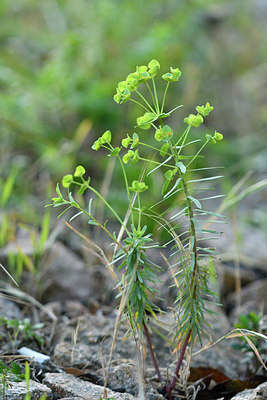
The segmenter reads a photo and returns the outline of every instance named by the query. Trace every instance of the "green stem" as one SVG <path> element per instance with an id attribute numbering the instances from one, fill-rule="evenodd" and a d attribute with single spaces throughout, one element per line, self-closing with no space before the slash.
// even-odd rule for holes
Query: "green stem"
<path id="1" fill-rule="evenodd" d="M 152 77 L 153 88 L 155 100 L 156 102 L 156 109 L 158 114 L 160 113 L 159 106 L 158 98 L 157 93 L 155 81 L 154 77 Z"/>
<path id="2" fill-rule="evenodd" d="M 139 95 L 140 99 L 141 97 L 142 99 L 149 108 L 153 114 L 156 114 L 155 110 L 153 109 L 149 103 L 141 93 L 137 90 L 134 91 Z"/>
<path id="3" fill-rule="evenodd" d="M 163 113 L 165 102 L 166 96 L 169 86 L 170 82 L 167 82 L 167 83 L 164 93 L 163 99 L 162 101 L 161 114 Z"/>
<path id="4" fill-rule="evenodd" d="M 191 161 L 187 164 L 186 168 L 188 168 L 193 162 L 201 152 L 205 146 L 206 146 L 209 141 L 207 140 L 202 146 L 199 150 L 195 155 Z"/>
<path id="5" fill-rule="evenodd" d="M 151 95 L 155 109 L 157 109 L 157 105 L 155 99 L 155 98 L 151 89 L 148 83 L 146 81 L 146 85 Z"/>
<path id="6" fill-rule="evenodd" d="M 157 148 L 142 142 L 139 142 L 139 145 L 141 145 L 157 151 L 159 154 L 161 150 Z M 166 153 L 166 155 L 170 156 L 171 155 L 170 153 Z"/>
<path id="7" fill-rule="evenodd" d="M 90 214 L 85 210 L 83 209 L 77 204 L 77 206 L 75 206 L 78 210 L 82 212 L 95 222 L 99 227 L 103 229 L 108 236 L 112 239 L 115 244 L 119 247 L 127 254 L 127 251 L 125 249 L 115 238 L 107 229 L 104 225 L 103 225 Z M 71 204 L 69 201 L 68 204 Z"/>
<path id="8" fill-rule="evenodd" d="M 149 112 L 149 109 L 144 106 L 144 105 L 137 101 L 131 98 L 129 100 L 137 104 L 148 112 Z"/>
<path id="9" fill-rule="evenodd" d="M 178 168 L 173 165 L 168 164 L 164 163 L 162 163 L 152 160 L 147 159 L 140 157 L 139 156 L 139 160 L 145 161 L 151 163 L 158 165 L 162 165 L 162 166 L 170 168 L 175 168 L 173 169 Z"/>
<path id="10" fill-rule="evenodd" d="M 107 207 L 113 214 L 124 228 L 128 235 L 131 236 L 131 235 L 127 228 L 123 222 L 122 220 L 117 213 L 111 206 L 103 197 L 99 192 L 89 185 L 87 184 L 88 189 L 90 190 L 98 196 L 104 203 Z M 84 181 L 85 184 L 88 182 Z"/>
<path id="11" fill-rule="evenodd" d="M 131 216 L 133 227 L 134 225 L 134 217 L 132 209 L 132 201 L 130 192 L 129 187 L 128 180 L 125 168 L 123 163 L 118 154 L 117 157 L 119 160 L 123 173 L 126 187 L 128 198 L 129 205 Z"/>
<path id="12" fill-rule="evenodd" d="M 141 205 L 140 194 L 138 191 L 138 206 L 139 210 L 138 215 L 138 229 L 140 232 L 141 228 Z"/>

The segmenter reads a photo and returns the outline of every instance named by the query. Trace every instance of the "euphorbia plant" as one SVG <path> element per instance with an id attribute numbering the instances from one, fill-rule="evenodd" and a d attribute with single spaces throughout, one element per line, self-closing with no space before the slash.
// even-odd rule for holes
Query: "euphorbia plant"
<path id="1" fill-rule="evenodd" d="M 158 95 L 155 77 L 159 74 L 160 66 L 159 61 L 151 60 L 147 66 L 140 66 L 123 81 L 119 82 L 114 99 L 119 104 L 131 101 L 138 105 L 145 112 L 137 118 L 137 131 L 123 139 L 120 145 L 114 146 L 111 132 L 107 131 L 95 141 L 92 148 L 97 151 L 101 148 L 107 149 L 108 157 L 116 157 L 121 168 L 128 200 L 128 210 L 126 215 L 120 215 L 114 206 L 107 201 L 90 183 L 90 178 L 84 179 L 85 169 L 78 165 L 73 175 L 66 175 L 61 182 L 68 192 L 66 199 L 57 185 L 57 197 L 53 198 L 53 206 L 66 206 L 62 214 L 70 208 L 76 208 L 79 212 L 74 217 L 84 213 L 89 219 L 89 223 L 96 225 L 108 235 L 115 245 L 113 256 L 107 263 L 114 279 L 121 299 L 116 327 L 116 332 L 121 318 L 125 316 L 135 337 L 139 349 L 147 342 L 158 378 L 162 385 L 162 391 L 167 397 L 171 397 L 187 347 L 194 344 L 197 337 L 201 340 L 204 333 L 209 327 L 205 319 L 205 313 L 210 313 L 206 303 L 213 294 L 209 288 L 209 271 L 207 258 L 215 255 L 214 249 L 199 247 L 199 241 L 217 232 L 203 225 L 203 216 L 219 219 L 221 215 L 207 211 L 204 206 L 206 201 L 219 196 L 199 199 L 193 194 L 198 182 L 209 181 L 221 176 L 199 177 L 202 169 L 196 169 L 195 162 L 206 145 L 222 140 L 223 136 L 219 132 L 207 133 L 202 139 L 190 140 L 190 129 L 199 127 L 214 108 L 208 103 L 196 107 L 196 112 L 184 118 L 185 130 L 181 133 L 164 122 L 171 114 L 182 106 L 179 105 L 170 111 L 165 111 L 165 101 L 169 85 L 179 81 L 182 72 L 177 68 L 170 68 L 170 72 L 165 73 L 162 77 L 167 84 L 160 102 Z M 160 310 L 154 299 L 158 296 L 157 287 L 160 278 L 161 268 L 150 260 L 146 254 L 147 249 L 156 248 L 160 246 L 172 247 L 174 252 L 167 261 L 172 273 L 177 289 L 177 297 L 174 305 L 175 317 L 172 342 L 176 345 L 179 354 L 175 370 L 171 381 L 163 382 L 152 343 L 150 324 L 151 319 L 157 319 L 157 314 Z M 159 188 L 161 199 L 156 203 L 145 201 L 142 193 L 149 190 L 147 177 L 155 172 L 162 172 L 163 184 Z M 98 198 L 118 223 L 118 232 L 110 232 L 108 222 L 99 221 L 95 215 L 92 204 L 93 198 Z M 169 236 L 168 243 L 157 244 L 143 222 L 143 218 L 151 217 L 161 228 L 165 229 Z M 85 210 L 73 196 L 70 187 L 79 187 L 78 194 L 82 195 L 87 189 L 92 195 Z M 137 163 L 143 163 L 144 167 L 141 174 L 131 183 L 128 178 L 128 167 Z M 147 134 L 143 135 L 140 131 L 153 131 L 154 140 L 153 144 Z M 162 211 L 157 211 L 157 204 L 163 206 L 168 201 L 168 207 Z M 115 274 L 114 265 L 122 272 L 120 278 Z M 199 145 L 193 154 L 187 154 L 190 148 L 195 148 Z M 152 154 L 147 155 L 148 148 Z"/>

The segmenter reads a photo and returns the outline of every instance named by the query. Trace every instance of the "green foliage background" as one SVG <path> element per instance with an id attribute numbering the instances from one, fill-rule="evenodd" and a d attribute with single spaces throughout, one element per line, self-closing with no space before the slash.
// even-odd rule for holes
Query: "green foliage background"
<path id="1" fill-rule="evenodd" d="M 194 106 L 208 101 L 215 106 L 215 111 L 206 129 L 216 127 L 227 139 L 216 153 L 211 152 L 210 158 L 232 168 L 232 173 L 242 173 L 243 166 L 262 171 L 266 168 L 266 159 L 262 150 L 266 117 L 266 98 L 262 88 L 266 79 L 266 47 L 264 43 L 267 31 L 264 16 L 267 12 L 267 7 L 259 0 L 178 0 L 60 0 L 2 0 L 0 4 L 0 133 L 1 141 L 0 152 L 1 180 L 5 182 L 14 166 L 18 172 L 8 206 L 29 214 L 29 205 L 35 206 L 35 194 L 44 199 L 49 188 L 78 163 L 82 163 L 95 175 L 95 161 L 101 166 L 100 154 L 92 154 L 90 147 L 94 140 L 108 128 L 119 137 L 125 136 L 129 126 L 136 116 L 133 108 L 119 107 L 112 100 L 116 84 L 138 65 L 145 64 L 152 58 L 159 59 L 163 74 L 171 66 L 180 68 L 183 72 L 181 83 L 173 88 L 168 102 L 186 105 L 177 115 L 177 127 Z"/>

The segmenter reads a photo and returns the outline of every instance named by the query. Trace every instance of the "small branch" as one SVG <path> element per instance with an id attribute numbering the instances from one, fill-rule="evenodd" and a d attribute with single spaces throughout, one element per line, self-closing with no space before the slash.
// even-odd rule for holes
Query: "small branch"
<path id="1" fill-rule="evenodd" d="M 166 390 L 168 394 L 169 399 L 171 400 L 171 393 L 175 387 L 179 372 L 185 353 L 188 343 L 190 339 L 191 333 L 191 329 L 188 333 L 181 349 L 181 352 L 178 360 L 173 378 L 171 382 L 166 388 Z"/>
<path id="2" fill-rule="evenodd" d="M 147 339 L 147 341 L 151 356 L 154 367 L 158 377 L 159 381 L 162 382 L 162 377 L 159 368 L 158 364 L 153 347 L 151 340 L 150 334 L 146 325 L 144 321 L 143 324 L 145 335 Z"/>

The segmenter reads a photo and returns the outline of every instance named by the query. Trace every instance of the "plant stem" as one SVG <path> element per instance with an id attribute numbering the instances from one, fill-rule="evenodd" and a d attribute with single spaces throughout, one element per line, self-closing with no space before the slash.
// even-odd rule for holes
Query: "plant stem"
<path id="1" fill-rule="evenodd" d="M 154 367 L 158 377 L 159 381 L 162 382 L 162 377 L 159 368 L 158 364 L 153 347 L 151 340 L 150 334 L 146 325 L 144 321 L 143 324 L 144 330 L 146 337 L 147 341 L 151 356 Z"/>
<path id="2" fill-rule="evenodd" d="M 117 159 L 119 160 L 123 173 L 124 178 L 127 192 L 128 197 L 129 207 L 131 215 L 131 218 L 133 226 L 134 226 L 134 219 L 133 212 L 132 210 L 133 206 L 131 198 L 131 194 L 130 193 L 128 180 L 125 168 L 123 163 L 119 155 L 117 155 Z"/>
<path id="3" fill-rule="evenodd" d="M 169 400 L 171 400 L 171 393 L 173 390 L 175 386 L 178 376 L 181 365 L 185 354 L 186 348 L 189 342 L 191 334 L 191 328 L 190 331 L 188 333 L 181 349 L 180 355 L 178 360 L 173 378 L 171 382 L 166 388 L 166 390 L 168 394 Z"/>
<path id="4" fill-rule="evenodd" d="M 155 110 L 153 109 L 149 103 L 145 98 L 146 97 L 142 96 L 140 92 L 136 90 L 135 91 L 139 96 L 145 103 L 151 111 L 152 113 L 156 114 Z"/>
<path id="5" fill-rule="evenodd" d="M 158 114 L 160 113 L 159 104 L 157 94 L 156 86 L 154 77 L 152 77 L 152 81 L 153 85 L 154 95 L 156 103 L 156 109 Z"/>
<path id="6" fill-rule="evenodd" d="M 146 81 L 146 85 L 151 95 L 155 109 L 156 111 L 157 109 L 157 105 L 155 99 L 155 98 L 150 87 L 148 83 Z"/>
<path id="7" fill-rule="evenodd" d="M 137 104 L 148 112 L 149 112 L 149 108 L 148 110 L 144 105 L 137 101 L 131 98 L 129 100 Z"/>
<path id="8" fill-rule="evenodd" d="M 164 110 L 165 101 L 167 92 L 169 87 L 169 82 L 167 82 L 167 83 L 164 94 L 162 102 L 161 113 L 162 114 Z"/>

